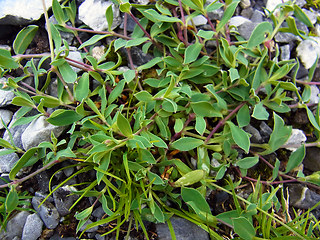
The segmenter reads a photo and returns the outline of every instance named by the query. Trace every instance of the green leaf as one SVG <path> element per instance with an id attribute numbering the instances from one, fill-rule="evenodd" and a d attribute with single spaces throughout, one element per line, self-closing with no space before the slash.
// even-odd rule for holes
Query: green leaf
<path id="1" fill-rule="evenodd" d="M 248 157 L 238 160 L 236 163 L 237 166 L 243 169 L 248 169 L 252 167 L 258 163 L 259 161 L 259 157 L 257 156 L 253 157 Z"/>
<path id="2" fill-rule="evenodd" d="M 184 121 L 183 123 L 182 119 L 177 119 L 175 120 L 174 129 L 175 133 L 177 133 L 181 131 L 182 131 L 184 125 Z"/>
<path id="3" fill-rule="evenodd" d="M 15 164 L 11 170 L 9 174 L 9 178 L 12 180 L 14 180 L 16 175 L 24 166 L 29 160 L 30 158 L 34 156 L 34 154 L 38 151 L 38 147 L 35 147 L 31 148 L 23 154 L 23 155 Z"/>
<path id="4" fill-rule="evenodd" d="M 74 111 L 70 110 L 59 109 L 55 111 L 54 111 L 47 120 L 50 124 L 57 126 L 63 126 L 72 124 L 75 122 L 79 121 L 83 116 L 79 114 Z"/>
<path id="5" fill-rule="evenodd" d="M 179 19 L 175 17 L 170 17 L 165 15 L 161 15 L 153 9 L 149 9 L 142 12 L 142 13 L 145 17 L 154 22 L 180 22 L 182 25 L 182 21 Z"/>
<path id="6" fill-rule="evenodd" d="M 154 58 L 147 63 L 138 67 L 137 70 L 138 71 L 139 71 L 152 68 L 155 65 L 162 61 L 163 60 L 159 57 L 155 57 L 157 58 Z"/>
<path id="7" fill-rule="evenodd" d="M 196 117 L 196 121 L 195 130 L 202 136 L 204 134 L 206 127 L 206 122 L 204 118 L 199 116 Z"/>
<path id="8" fill-rule="evenodd" d="M 58 1 L 57 0 L 53 0 L 52 3 L 52 8 L 54 16 L 57 21 L 60 25 L 65 25 L 65 16 L 63 11 Z"/>
<path id="9" fill-rule="evenodd" d="M 247 153 L 249 152 L 250 144 L 250 140 L 248 134 L 243 130 L 229 121 L 227 121 L 227 122 L 229 126 L 231 131 L 232 137 L 236 144 Z"/>
<path id="10" fill-rule="evenodd" d="M 298 5 L 294 4 L 294 16 L 302 22 L 308 27 L 309 27 L 313 28 L 313 24 L 312 23 L 308 17 Z"/>
<path id="11" fill-rule="evenodd" d="M 177 149 L 181 151 L 188 151 L 198 147 L 202 145 L 203 144 L 203 140 L 198 139 L 190 137 L 183 137 L 173 142 L 171 146 L 175 149 Z"/>
<path id="12" fill-rule="evenodd" d="M 146 162 L 150 164 L 155 164 L 156 162 L 156 161 L 152 154 L 149 150 L 143 149 L 139 149 L 139 159 L 140 157 L 141 161 Z"/>
<path id="13" fill-rule="evenodd" d="M 135 77 L 136 76 L 135 74 L 135 70 L 128 70 L 124 72 L 123 75 L 124 78 L 126 83 L 128 83 L 132 81 Z"/>
<path id="14" fill-rule="evenodd" d="M 83 220 L 88 218 L 91 214 L 94 206 L 91 206 L 80 212 L 75 214 L 75 218 L 78 220 Z"/>
<path id="15" fill-rule="evenodd" d="M 190 202 L 194 202 L 199 210 L 203 212 L 211 215 L 211 212 L 209 204 L 207 202 L 200 192 L 196 190 L 197 189 L 183 187 L 181 190 L 181 196 L 183 200 L 187 203 Z M 194 170 L 197 171 L 204 171 L 202 170 Z"/>
<path id="16" fill-rule="evenodd" d="M 229 74 L 231 81 L 232 82 L 240 78 L 239 74 L 237 69 L 233 68 L 231 68 L 227 71 L 229 71 Z"/>
<path id="17" fill-rule="evenodd" d="M 29 25 L 21 30 L 16 37 L 13 43 L 13 48 L 15 53 L 18 54 L 23 54 L 33 39 L 39 27 L 35 25 Z"/>
<path id="18" fill-rule="evenodd" d="M 125 46 L 127 41 L 128 40 L 125 40 L 120 38 L 116 40 L 115 39 L 114 45 L 115 51 L 116 51 L 121 48 Z"/>
<path id="19" fill-rule="evenodd" d="M 274 124 L 273 131 L 270 137 L 268 144 L 270 148 L 267 150 L 263 152 L 263 154 L 267 154 L 271 153 L 275 151 L 279 148 L 284 144 L 285 144 L 290 137 L 291 135 L 292 127 L 286 126 L 285 127 L 283 119 L 274 112 L 273 114 Z"/>
<path id="20" fill-rule="evenodd" d="M 125 84 L 125 80 L 121 80 L 121 81 L 117 83 L 116 87 L 113 89 L 108 98 L 108 103 L 109 105 L 115 101 L 121 94 L 123 90 Z"/>
<path id="21" fill-rule="evenodd" d="M 222 117 L 222 113 L 214 109 L 214 107 L 208 102 L 192 102 L 191 105 L 191 107 L 193 111 L 197 116 L 206 117 Z"/>
<path id="22" fill-rule="evenodd" d="M 243 239 L 246 240 L 252 240 L 256 233 L 256 232 L 252 224 L 244 217 L 240 217 L 236 218 L 232 218 L 232 222 L 234 227 L 235 232 Z"/>
<path id="23" fill-rule="evenodd" d="M 130 12 L 131 4 L 129 2 L 125 2 L 125 3 L 120 4 L 120 11 L 125 13 L 129 13 Z"/>
<path id="24" fill-rule="evenodd" d="M 256 26 L 251 35 L 248 41 L 247 47 L 250 48 L 256 47 L 264 41 L 266 40 L 266 38 L 265 34 L 267 33 L 271 34 L 273 30 L 273 26 L 268 22 L 262 22 Z"/>
<path id="25" fill-rule="evenodd" d="M 83 43 L 79 46 L 79 49 L 81 49 L 87 46 L 92 45 L 104 38 L 108 37 L 109 36 L 111 35 L 95 35 L 88 40 Z"/>
<path id="26" fill-rule="evenodd" d="M 77 83 L 76 85 L 75 83 L 75 88 L 74 95 L 76 100 L 80 102 L 88 97 L 89 91 L 89 75 L 88 73 L 84 73 L 80 78 Z"/>
<path id="27" fill-rule="evenodd" d="M 305 156 L 306 151 L 305 150 L 305 145 L 300 146 L 299 148 L 290 154 L 289 160 L 287 164 L 285 173 L 287 173 L 289 172 L 293 169 L 299 166 L 302 162 Z"/>
<path id="28" fill-rule="evenodd" d="M 133 39 L 128 41 L 127 42 L 125 46 L 127 48 L 133 47 L 134 46 L 138 46 L 145 42 L 149 40 L 150 39 L 146 37 L 142 37 L 142 38 Z"/>
<path id="29" fill-rule="evenodd" d="M 15 69 L 19 67 L 19 64 L 12 58 L 10 53 L 9 51 L 4 49 L 0 49 L 0 67 L 2 67 L 6 69 Z"/>
<path id="30" fill-rule="evenodd" d="M 309 120 L 314 127 L 319 131 L 320 131 L 320 127 L 313 114 L 311 110 L 305 105 L 304 105 L 307 112 L 307 113 Z"/>
<path id="31" fill-rule="evenodd" d="M 275 164 L 272 175 L 272 178 L 273 180 L 277 178 L 279 173 L 280 163 L 280 162 L 277 158 Z"/>
<path id="32" fill-rule="evenodd" d="M 117 119 L 117 125 L 122 134 L 126 136 L 127 137 L 132 137 L 133 133 L 132 135 L 132 131 L 129 121 L 120 113 L 119 112 Z"/>
<path id="33" fill-rule="evenodd" d="M 221 20 L 218 24 L 216 28 L 217 33 L 221 31 L 231 18 L 233 15 L 236 9 L 236 8 L 240 1 L 238 0 L 234 0 L 236 1 L 232 1 L 232 3 L 228 5 Z"/>
<path id="34" fill-rule="evenodd" d="M 39 96 L 35 96 L 31 98 L 38 103 L 42 102 L 44 107 L 54 108 L 58 107 L 61 103 L 60 100 L 54 97 L 48 95 L 46 96 L 37 95 Z"/>
<path id="35" fill-rule="evenodd" d="M 113 4 L 112 4 L 106 9 L 106 13 L 105 13 L 108 25 L 108 31 L 110 32 L 112 30 L 111 27 L 113 23 L 113 10 L 112 8 Z"/>
<path id="36" fill-rule="evenodd" d="M 148 92 L 144 90 L 144 91 L 139 92 L 134 95 L 140 102 L 149 102 L 153 100 L 152 98 L 153 96 Z"/>
<path id="37" fill-rule="evenodd" d="M 156 204 L 154 205 L 155 209 L 154 214 L 153 214 L 157 221 L 161 223 L 164 223 L 165 222 L 165 218 L 163 213 L 158 205 L 159 204 Z"/>
<path id="38" fill-rule="evenodd" d="M 62 76 L 64 81 L 67 83 L 74 83 L 76 81 L 77 77 L 77 75 L 73 70 L 69 64 L 64 60 L 64 63 L 58 66 L 58 69 Z"/>
<path id="39" fill-rule="evenodd" d="M 185 49 L 184 60 L 184 64 L 188 64 L 195 61 L 198 57 L 203 46 L 203 45 L 199 43 L 195 43 L 193 44 L 188 46 L 186 50 Z"/>
<path id="40" fill-rule="evenodd" d="M 7 213 L 9 213 L 16 209 L 16 207 L 17 207 L 19 203 L 19 199 L 18 194 L 14 187 L 11 187 L 11 189 L 7 196 L 6 195 L 5 208 Z"/>
<path id="41" fill-rule="evenodd" d="M 187 173 L 181 177 L 176 181 L 174 183 L 174 187 L 179 187 L 188 186 L 196 183 L 204 179 L 206 175 L 206 171 L 201 169 L 197 169 Z"/>
<path id="42" fill-rule="evenodd" d="M 250 122 L 250 112 L 249 108 L 245 103 L 245 105 L 241 107 L 236 116 L 237 122 L 238 122 L 238 126 L 241 127 L 247 126 Z"/>
<path id="43" fill-rule="evenodd" d="M 0 138 L 0 146 L 6 148 L 15 149 L 10 143 L 2 138 Z"/>
<path id="44" fill-rule="evenodd" d="M 16 97 L 12 100 L 12 104 L 17 105 L 15 106 L 20 106 L 35 107 L 35 103 L 31 100 L 25 97 L 18 96 Z"/>
<path id="45" fill-rule="evenodd" d="M 259 102 L 259 103 L 255 105 L 252 115 L 252 117 L 253 117 L 258 120 L 268 120 L 269 116 L 269 114 L 265 108 L 264 107 L 262 103 L 263 102 Z"/>
<path id="46" fill-rule="evenodd" d="M 197 34 L 197 36 L 201 37 L 208 40 L 208 39 L 212 39 L 214 34 L 216 33 L 212 31 L 207 31 L 200 29 Z"/>

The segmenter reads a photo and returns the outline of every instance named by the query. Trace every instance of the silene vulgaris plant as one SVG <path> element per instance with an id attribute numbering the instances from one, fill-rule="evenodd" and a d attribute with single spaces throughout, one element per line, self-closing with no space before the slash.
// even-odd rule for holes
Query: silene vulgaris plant
<path id="1" fill-rule="evenodd" d="M 310 85 L 317 62 L 310 68 L 308 81 L 303 82 L 296 78 L 300 64 L 298 59 L 279 61 L 279 47 L 273 40 L 278 31 L 292 33 L 302 40 L 312 38 L 296 27 L 296 20 L 300 21 L 310 29 L 314 27 L 301 8 L 291 1 L 280 4 L 273 12 L 265 12 L 272 21 L 259 23 L 248 40 L 242 38 L 235 27 L 228 24 L 239 4 L 239 0 L 213 1 L 191 0 L 163 0 L 144 5 L 132 4 L 128 1 L 116 1 L 106 10 L 106 20 L 109 26 L 108 32 L 97 32 L 76 24 L 76 1 L 52 1 L 52 8 L 57 24 L 51 24 L 45 11 L 51 53 L 24 54 L 39 29 L 37 25 L 30 25 L 21 30 L 13 43 L 13 51 L 0 49 L 0 75 L 7 80 L 1 83 L 2 90 L 12 91 L 16 96 L 11 103 L 19 108 L 14 126 L 25 124 L 42 117 L 50 124 L 64 127 L 64 134 L 58 137 L 52 132 L 51 139 L 28 149 L 19 149 L 13 141 L 0 140 L 0 144 L 5 150 L 1 154 L 17 153 L 21 158 L 14 166 L 9 175 L 11 182 L 2 186 L 1 199 L 2 223 L 4 227 L 11 212 L 19 209 L 26 195 L 18 190 L 19 185 L 41 172 L 66 161 L 77 170 L 54 188 L 50 185 L 48 197 L 71 179 L 81 174 L 94 171 L 96 179 L 75 184 L 74 194 L 78 196 L 70 211 L 84 198 L 93 197 L 96 201 L 89 207 L 78 212 L 74 215 L 78 222 L 77 232 L 86 223 L 97 204 L 101 204 L 105 213 L 104 219 L 88 224 L 80 235 L 88 229 L 115 221 L 116 226 L 104 234 L 115 232 L 117 239 L 124 224 L 130 229 L 133 223 L 141 228 L 148 240 L 148 232 L 142 220 L 158 223 L 168 223 L 173 239 L 175 235 L 169 219 L 174 215 L 187 219 L 207 231 L 213 239 L 237 238 L 246 239 L 306 239 L 319 237 L 318 223 L 309 211 L 294 216 L 288 206 L 285 184 L 289 182 L 304 182 L 311 188 L 320 190 L 319 172 L 308 175 L 293 170 L 300 165 L 305 155 L 306 147 L 319 145 L 320 120 L 319 115 L 319 105 L 309 104 L 311 92 Z M 292 152 L 283 148 L 291 135 L 290 114 L 296 108 L 304 108 L 308 117 L 313 141 L 299 146 Z M 263 143 L 250 142 L 251 135 L 244 130 L 244 126 L 265 121 L 272 127 L 273 131 L 268 141 Z M 126 20 L 131 17 L 136 24 L 133 32 L 120 34 L 112 30 L 113 8 L 119 8 Z M 216 214 L 208 197 L 211 193 L 222 191 L 230 194 L 232 200 L 223 213 Z M 74 34 L 84 62 L 75 61 L 69 58 L 70 46 L 61 36 L 62 32 Z M 151 61 L 137 67 L 133 61 L 130 49 L 137 48 L 153 57 Z M 207 19 L 210 29 L 202 29 L 193 25 L 193 18 L 201 15 Z M 36 164 L 42 167 L 24 177 L 16 177 L 22 168 Z M 98 58 L 92 57 L 92 48 L 96 45 L 106 45 L 104 53 Z M 220 21 L 209 19 L 209 13 L 222 8 L 225 13 Z M 252 186 L 249 196 L 245 198 L 237 194 L 242 185 Z M 57 94 L 50 94 L 49 88 L 55 82 L 57 86 Z M 81 39 L 79 32 L 86 32 L 92 36 L 88 39 Z M 33 78 L 32 84 L 24 83 L 27 78 Z M 125 60 L 132 69 L 123 68 Z M 71 67 L 82 69 L 77 74 Z"/>

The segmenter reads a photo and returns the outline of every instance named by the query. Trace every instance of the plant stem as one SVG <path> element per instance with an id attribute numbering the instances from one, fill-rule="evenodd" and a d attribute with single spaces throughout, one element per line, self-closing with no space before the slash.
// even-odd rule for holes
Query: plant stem
<path id="1" fill-rule="evenodd" d="M 63 160 L 56 160 L 49 163 L 41 168 L 30 174 L 20 179 L 15 180 L 12 182 L 6 184 L 0 185 L 0 189 L 8 187 L 12 185 L 16 185 L 21 183 L 33 177 L 39 173 L 44 171 L 50 167 L 65 160 L 66 159 L 61 159 Z"/>
<path id="2" fill-rule="evenodd" d="M 295 80 L 296 82 L 301 84 L 308 85 L 320 85 L 320 82 L 308 82 L 300 80 Z"/>
<path id="3" fill-rule="evenodd" d="M 219 121 L 219 122 L 216 126 L 210 133 L 206 139 L 204 143 L 205 144 L 210 140 L 213 135 L 220 127 L 224 125 L 226 121 L 232 117 L 240 108 L 246 104 L 246 102 L 242 102 L 241 104 L 237 106 L 234 110 L 231 111 L 227 117 Z"/>
<path id="4" fill-rule="evenodd" d="M 54 51 L 53 40 L 51 31 L 51 27 L 49 21 L 47 10 L 45 3 L 45 0 L 42 0 L 42 2 L 44 13 L 47 29 L 48 34 L 49 42 L 51 57 L 51 61 L 55 60 L 54 59 Z"/>
<path id="5" fill-rule="evenodd" d="M 180 11 L 183 24 L 183 25 L 184 41 L 182 42 L 184 42 L 187 47 L 188 45 L 188 40 L 187 29 L 187 25 L 184 14 L 184 10 L 183 9 L 181 0 L 178 0 Z"/>
<path id="6" fill-rule="evenodd" d="M 86 32 L 96 34 L 103 34 L 110 35 L 121 38 L 128 40 L 131 40 L 132 38 L 125 36 L 124 35 L 113 32 L 101 31 L 97 31 L 88 29 L 84 29 L 68 26 L 66 25 L 65 27 L 71 30 L 79 31 L 82 32 Z"/>
<path id="7" fill-rule="evenodd" d="M 57 69 L 52 70 L 55 72 L 64 86 L 69 96 L 71 102 L 74 102 L 75 100 L 69 88 L 69 87 L 65 81 L 60 73 Z"/>

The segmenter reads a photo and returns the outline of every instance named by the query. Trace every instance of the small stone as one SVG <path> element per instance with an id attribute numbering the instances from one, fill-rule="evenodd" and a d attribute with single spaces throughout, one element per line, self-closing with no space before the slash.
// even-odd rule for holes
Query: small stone
<path id="1" fill-rule="evenodd" d="M 290 205 L 297 208 L 303 209 L 307 209 L 311 208 L 320 201 L 320 195 L 314 192 L 300 184 L 288 184 L 289 194 L 289 205 Z M 320 209 L 319 205 L 316 209 Z"/>
<path id="2" fill-rule="evenodd" d="M 276 42 L 281 43 L 288 43 L 298 41 L 300 40 L 299 37 L 298 37 L 291 33 L 282 32 L 278 32 L 275 36 L 275 38 L 274 38 Z"/>
<path id="3" fill-rule="evenodd" d="M 176 239 L 191 240 L 198 239 L 205 240 L 209 240 L 209 234 L 205 231 L 196 225 L 185 219 L 176 217 L 171 217 L 170 220 L 176 236 Z M 157 233 L 158 233 L 159 240 L 172 240 L 171 235 L 167 224 L 156 224 Z"/>
<path id="4" fill-rule="evenodd" d="M 50 141 L 51 137 L 51 132 L 53 132 L 56 137 L 59 137 L 62 133 L 65 128 L 64 126 L 55 126 L 47 122 L 45 117 L 44 116 L 40 116 L 40 117 L 32 121 L 22 134 L 21 137 L 23 148 L 26 150 L 30 149 L 30 148 L 38 146 L 41 142 Z"/>
<path id="5" fill-rule="evenodd" d="M 208 16 L 210 20 L 221 20 L 224 14 L 224 12 L 222 8 L 219 8 L 219 9 L 209 12 L 208 11 Z"/>
<path id="6" fill-rule="evenodd" d="M 308 69 L 312 67 L 312 66 L 320 55 L 320 38 L 318 37 L 309 37 L 313 39 L 311 40 L 303 40 L 298 46 L 296 50 L 297 50 L 297 55 L 300 59 L 306 69 Z"/>
<path id="7" fill-rule="evenodd" d="M 261 122 L 260 127 L 259 125 L 260 131 L 260 133 L 263 139 L 263 142 L 268 142 L 268 141 L 273 130 L 264 122 Z"/>
<path id="8" fill-rule="evenodd" d="M 319 92 L 320 92 L 318 87 L 316 85 L 312 85 L 310 86 L 311 90 L 311 94 L 309 104 L 317 104 L 319 101 Z"/>
<path id="9" fill-rule="evenodd" d="M 247 8 L 246 8 L 241 11 L 241 16 L 242 16 L 248 19 L 252 19 L 251 18 L 253 14 L 253 8 L 251 7 Z"/>
<path id="10" fill-rule="evenodd" d="M 11 91 L 5 91 L 1 89 L 0 90 L 0 107 L 4 107 L 10 104 L 11 104 L 12 100 L 15 96 L 15 94 Z"/>
<path id="11" fill-rule="evenodd" d="M 54 206 L 54 205 L 49 202 L 45 201 L 39 208 L 40 203 L 45 199 L 38 197 L 33 197 L 32 200 L 32 204 L 33 208 L 37 211 L 40 217 L 44 223 L 47 228 L 52 229 L 56 228 L 58 226 L 60 218 L 59 214 L 57 210 Z"/>
<path id="12" fill-rule="evenodd" d="M 314 172 L 319 171 L 320 171 L 320 149 L 317 147 L 309 147 L 307 148 L 306 149 L 306 155 L 303 161 L 303 166 L 304 164 L 305 169 L 307 169 Z"/>
<path id="13" fill-rule="evenodd" d="M 121 19 L 118 7 L 111 1 L 95 0 L 86 0 L 80 5 L 79 10 L 79 19 L 82 21 L 91 28 L 96 31 L 100 31 L 107 30 L 108 28 L 108 23 L 107 23 L 105 14 L 107 9 L 110 5 L 112 5 L 113 13 L 113 23 L 111 27 L 112 31 L 114 29 L 121 24 Z"/>
<path id="14" fill-rule="evenodd" d="M 241 0 L 240 3 L 241 8 L 244 9 L 248 8 L 252 5 L 251 4 L 250 0 Z"/>
<path id="15" fill-rule="evenodd" d="M 280 50 L 281 54 L 280 55 L 280 59 L 283 61 L 290 60 L 290 46 L 289 44 L 285 44 L 287 45 L 280 46 Z"/>
<path id="16" fill-rule="evenodd" d="M 55 204 L 56 207 L 60 215 L 61 216 L 65 216 L 71 212 L 69 210 L 78 197 L 77 196 L 72 194 L 72 191 L 76 191 L 77 190 L 73 187 L 67 186 L 63 186 L 53 192 L 53 196 Z"/>
<path id="17" fill-rule="evenodd" d="M 12 112 L 8 110 L 0 109 L 0 119 L 2 119 L 7 126 L 10 122 L 12 118 L 13 113 Z M 0 129 L 4 129 L 4 124 L 3 126 L 2 121 L 0 121 Z"/>
<path id="18" fill-rule="evenodd" d="M 24 226 L 27 218 L 30 214 L 30 213 L 26 211 L 22 211 L 18 213 L 15 216 L 9 220 L 7 224 L 6 232 L 2 231 L 1 233 L 0 231 L 0 239 L 7 240 L 11 240 L 17 237 L 20 239 L 22 235 L 23 229 Z"/>
<path id="19" fill-rule="evenodd" d="M 140 66 L 152 60 L 153 58 L 154 57 L 149 54 L 144 53 L 140 48 L 137 47 L 133 47 L 130 49 L 133 62 L 134 65 L 136 66 Z M 127 56 L 127 51 L 125 51 L 124 52 Z"/>
<path id="20" fill-rule="evenodd" d="M 77 240 L 78 238 L 77 239 L 73 237 L 63 237 L 63 238 L 57 233 L 53 235 L 49 240 Z"/>
<path id="21" fill-rule="evenodd" d="M 47 193 L 49 190 L 49 179 L 48 175 L 46 171 L 42 171 L 44 172 L 41 172 L 35 176 L 39 187 L 39 191 L 43 193 Z"/>
<path id="22" fill-rule="evenodd" d="M 266 4 L 266 9 L 271 12 L 276 9 L 277 5 L 281 4 L 288 1 L 289 0 L 268 0 Z"/>
<path id="23" fill-rule="evenodd" d="M 262 142 L 262 138 L 258 130 L 254 127 L 250 125 L 249 125 L 245 127 L 244 130 L 249 133 L 251 134 L 250 141 L 254 143 L 260 143 Z"/>
<path id="24" fill-rule="evenodd" d="M 199 26 L 204 25 L 207 23 L 207 19 L 203 16 L 201 15 L 199 15 L 197 16 L 192 19 L 195 25 L 195 26 Z M 192 22 L 190 21 L 189 20 L 188 25 L 192 25 Z"/>
<path id="25" fill-rule="evenodd" d="M 232 17 L 229 21 L 229 26 L 233 26 L 238 27 L 243 24 L 245 24 L 249 22 L 250 22 L 250 20 L 244 17 L 240 16 L 234 16 L 236 17 Z"/>
<path id="26" fill-rule="evenodd" d="M 302 130 L 296 129 L 292 129 L 291 135 L 289 139 L 287 141 L 282 147 L 283 147 L 291 151 L 294 151 L 300 147 L 302 143 L 304 143 L 307 139 L 305 135 Z"/>
<path id="27" fill-rule="evenodd" d="M 77 51 L 75 47 L 70 47 L 70 49 L 68 57 L 69 58 L 73 60 L 78 62 L 83 63 L 83 58 L 82 60 L 81 53 L 78 51 Z M 81 71 L 82 69 L 72 66 L 71 65 L 72 70 L 77 73 Z"/>
<path id="28" fill-rule="evenodd" d="M 134 20 L 130 17 L 128 17 L 127 20 L 127 24 L 126 28 L 127 26 L 127 31 L 132 32 L 133 32 L 136 25 L 136 21 L 135 23 Z M 124 18 L 123 20 L 120 26 L 119 25 L 120 29 L 124 29 Z"/>
<path id="29" fill-rule="evenodd" d="M 241 36 L 245 38 L 247 40 L 249 40 L 250 37 L 253 30 L 254 30 L 255 26 L 255 24 L 251 21 L 250 20 L 244 24 L 240 25 L 238 28 L 238 30 Z"/>
<path id="30" fill-rule="evenodd" d="M 100 207 L 96 208 L 92 213 L 92 216 L 96 217 L 97 219 L 101 219 L 105 214 L 105 213 L 102 207 Z"/>
<path id="31" fill-rule="evenodd" d="M 265 15 L 264 13 L 258 10 L 254 10 L 252 15 L 250 19 L 250 20 L 256 24 L 263 22 L 263 19 Z"/>
<path id="32" fill-rule="evenodd" d="M 21 240 L 36 240 L 41 236 L 43 223 L 38 214 L 36 213 L 29 215 L 27 218 L 24 226 Z"/>
<path id="33" fill-rule="evenodd" d="M 9 173 L 15 164 L 19 159 L 18 155 L 15 153 L 9 153 L 11 154 L 4 155 L 0 157 L 0 173 Z M 0 152 L 6 151 L 8 149 L 0 149 Z"/>

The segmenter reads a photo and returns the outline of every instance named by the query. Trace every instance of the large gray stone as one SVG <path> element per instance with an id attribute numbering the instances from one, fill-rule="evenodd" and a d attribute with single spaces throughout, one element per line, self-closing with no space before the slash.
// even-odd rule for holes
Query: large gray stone
<path id="1" fill-rule="evenodd" d="M 13 25 L 17 25 L 26 24 L 39 19 L 44 12 L 43 7 L 42 0 L 0 0 L 1 7 L 0 8 L 0 24 Z M 48 10 L 52 5 L 52 0 L 45 0 L 45 5 Z"/>
<path id="2" fill-rule="evenodd" d="M 50 141 L 51 137 L 51 132 L 53 132 L 56 137 L 59 137 L 65 128 L 64 126 L 55 126 L 47 122 L 45 117 L 44 116 L 40 116 L 40 117 L 32 121 L 22 134 L 21 137 L 22 144 L 24 149 L 27 150 L 33 147 L 37 146 L 42 142 L 46 141 Z"/>
<path id="3" fill-rule="evenodd" d="M 250 20 L 249 21 L 245 23 L 240 25 L 238 28 L 238 30 L 241 36 L 245 38 L 246 40 L 250 40 L 249 39 L 256 25 Z"/>
<path id="4" fill-rule="evenodd" d="M 294 207 L 302 209 L 307 209 L 311 208 L 320 201 L 320 195 L 312 191 L 306 187 L 300 184 L 288 184 L 289 194 L 289 204 Z M 320 209 L 319 205 L 316 209 Z"/>
<path id="5" fill-rule="evenodd" d="M 13 167 L 14 165 L 19 159 L 18 155 L 15 153 L 11 153 L 6 155 L 0 156 L 0 173 L 9 173 Z M 0 152 L 6 151 L 8 149 L 0 149 Z"/>
<path id="6" fill-rule="evenodd" d="M 18 213 L 9 220 L 7 225 L 6 232 L 2 231 L 0 234 L 0 239 L 5 240 L 11 240 L 17 237 L 20 239 L 22 235 L 23 229 L 24 226 L 27 218 L 30 214 L 30 213 L 26 211 L 22 211 Z"/>
<path id="7" fill-rule="evenodd" d="M 306 148 L 306 155 L 303 161 L 304 168 L 305 168 L 311 171 L 320 171 L 320 149 L 317 147 L 310 147 Z"/>
<path id="8" fill-rule="evenodd" d="M 198 239 L 205 240 L 209 240 L 209 234 L 205 231 L 196 225 L 182 218 L 175 217 L 171 217 L 173 218 L 170 218 L 176 237 L 176 239 L 191 240 Z M 171 235 L 167 224 L 157 224 L 156 227 L 159 240 L 172 240 Z"/>
<path id="9" fill-rule="evenodd" d="M 0 89 L 0 107 L 4 107 L 10 104 L 11 104 L 12 100 L 15 96 L 15 94 L 11 91 L 7 91 Z"/>
<path id="10" fill-rule="evenodd" d="M 39 207 L 40 204 L 44 199 L 40 197 L 33 197 L 32 200 L 32 204 L 33 208 L 37 211 L 40 217 L 48 229 L 53 229 L 57 227 L 59 223 L 60 217 L 58 212 L 54 205 L 47 201 L 46 201 Z"/>
<path id="11" fill-rule="evenodd" d="M 29 215 L 27 218 L 24 226 L 21 240 L 36 240 L 41 236 L 43 223 L 38 214 L 36 213 Z"/>
<path id="12" fill-rule="evenodd" d="M 110 29 L 114 29 L 121 24 L 121 19 L 118 7 L 111 1 L 95 0 L 86 0 L 80 5 L 79 10 L 79 19 L 84 23 L 94 30 L 96 31 L 100 31 L 107 30 L 108 28 L 108 23 L 107 23 L 105 14 L 107 9 L 110 5 L 112 5 L 113 13 L 113 23 Z"/>

